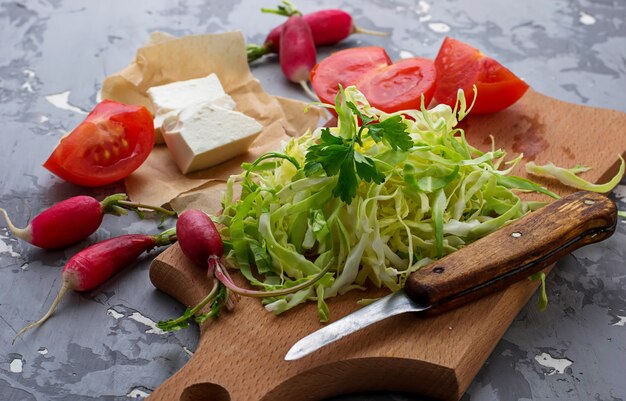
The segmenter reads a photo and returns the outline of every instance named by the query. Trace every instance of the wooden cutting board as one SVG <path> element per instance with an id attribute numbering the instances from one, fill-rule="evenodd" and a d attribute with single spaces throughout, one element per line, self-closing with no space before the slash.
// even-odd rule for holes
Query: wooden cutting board
<path id="1" fill-rule="evenodd" d="M 149 401 L 247 401 L 264 400 L 287 401 L 320 400 L 334 395 L 365 391 L 394 391 L 415 393 L 443 400 L 459 400 L 505 331 L 538 286 L 525 280 L 502 292 L 461 308 L 433 318 L 421 318 L 414 314 L 398 315 L 347 337 L 300 360 L 287 362 L 283 359 L 286 352 L 297 340 L 321 327 L 317 319 L 316 304 L 310 303 L 277 317 L 265 311 L 258 300 L 243 298 L 234 311 L 202 325 L 198 348 L 189 362 L 150 396 Z M 618 154 L 626 154 L 626 113 L 564 103 L 530 90 L 516 105 L 502 112 L 485 116 L 470 116 L 463 123 L 469 142 L 479 148 L 490 149 L 492 134 L 498 147 L 508 151 L 511 159 L 515 153 L 524 152 L 526 161 L 533 160 L 539 164 L 551 161 L 560 166 L 569 167 L 579 164 L 595 167 L 583 177 L 595 182 L 603 182 L 618 170 Z M 192 265 L 175 245 L 160 255 L 151 265 L 150 276 L 154 285 L 186 305 L 195 305 L 211 288 L 205 276 L 206 270 Z M 357 300 L 384 294 L 379 291 L 353 292 L 329 301 L 333 321 L 355 310 Z M 573 191 L 549 180 L 538 180 L 562 195 Z M 516 174 L 524 175 L 523 166 L 519 166 Z"/>

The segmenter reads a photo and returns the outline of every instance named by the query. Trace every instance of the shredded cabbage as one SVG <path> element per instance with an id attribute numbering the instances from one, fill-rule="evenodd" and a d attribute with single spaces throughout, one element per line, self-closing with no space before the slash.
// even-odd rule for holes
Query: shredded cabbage
<path id="1" fill-rule="evenodd" d="M 217 221 L 222 224 L 221 233 L 227 244 L 227 261 L 242 272 L 251 284 L 266 290 L 276 290 L 296 285 L 311 278 L 330 263 L 332 268 L 321 280 L 307 289 L 282 297 L 262 300 L 267 310 L 278 315 L 308 300 L 317 301 L 319 321 L 327 321 L 331 315 L 325 299 L 369 286 L 385 287 L 391 291 L 400 290 L 410 274 L 434 260 L 452 252 L 541 206 L 543 202 L 527 202 L 520 199 L 518 192 L 535 191 L 557 198 L 556 194 L 529 180 L 509 175 L 521 157 L 504 164 L 505 151 L 498 149 L 483 153 L 469 144 L 456 123 L 469 112 L 461 90 L 454 110 L 446 105 L 439 105 L 430 110 L 409 110 L 388 114 L 373 108 L 356 88 L 350 87 L 340 92 L 335 107 L 339 117 L 339 126 L 329 129 L 334 136 L 349 138 L 358 128 L 358 119 L 347 105 L 351 101 L 363 115 L 381 122 L 400 115 L 414 144 L 408 152 L 392 148 L 384 141 L 375 142 L 369 135 L 356 147 L 357 155 L 371 158 L 385 179 L 382 183 L 359 181 L 356 197 L 348 204 L 333 195 L 333 190 L 337 183 L 337 176 L 327 176 L 323 170 L 308 177 L 303 170 L 307 149 L 319 141 L 321 129 L 310 131 L 285 143 L 281 152 L 265 155 L 255 163 L 244 165 L 244 173 L 230 177 L 222 200 L 224 209 Z M 234 194 L 239 186 L 242 193 L 238 199 Z"/>
<path id="2" fill-rule="evenodd" d="M 526 171 L 531 174 L 541 176 L 553 177 L 565 185 L 579 189 L 597 192 L 610 192 L 615 186 L 619 184 L 624 175 L 625 169 L 625 162 L 621 155 L 619 157 L 621 163 L 618 172 L 611 180 L 604 184 L 594 184 L 587 181 L 577 175 L 578 173 L 588 171 L 591 167 L 581 166 L 576 166 L 569 169 L 559 167 L 551 163 L 541 166 L 536 165 L 533 161 L 526 164 Z"/>

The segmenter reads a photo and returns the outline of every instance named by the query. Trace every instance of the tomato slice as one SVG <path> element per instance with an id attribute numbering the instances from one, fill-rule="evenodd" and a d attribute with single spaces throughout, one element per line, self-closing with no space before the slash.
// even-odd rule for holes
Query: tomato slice
<path id="1" fill-rule="evenodd" d="M 91 112 L 82 123 L 68 135 L 62 139 L 43 166 L 58 177 L 75 184 L 92 187 L 106 185 L 127 177 L 145 161 L 154 145 L 154 127 L 152 114 L 143 106 L 128 105 L 109 100 L 102 100 Z"/>
<path id="2" fill-rule="evenodd" d="M 383 48 L 373 46 L 371 47 L 360 47 L 347 49 L 333 53 L 314 67 L 310 74 L 310 80 L 314 91 L 322 102 L 330 104 L 334 104 L 335 98 L 340 84 L 344 87 L 354 85 L 361 75 L 371 70 L 382 68 L 392 63 L 391 60 Z"/>
<path id="3" fill-rule="evenodd" d="M 355 85 L 365 96 L 371 105 L 388 113 L 411 109 L 420 109 L 422 94 L 424 98 L 424 103 L 427 107 L 432 98 L 435 89 L 436 71 L 433 61 L 425 58 L 416 57 L 398 61 L 384 68 L 371 71 L 361 76 Z"/>
<path id="4" fill-rule="evenodd" d="M 458 88 L 463 89 L 469 105 L 474 97 L 472 86 L 476 85 L 478 95 L 471 114 L 482 114 L 495 112 L 505 109 L 517 101 L 526 91 L 529 87 L 526 83 L 505 67 L 495 60 L 484 55 L 479 50 L 452 38 L 446 37 L 435 60 L 437 75 L 437 81 L 434 96 L 436 102 L 447 104 L 453 107 L 457 97 Z"/>

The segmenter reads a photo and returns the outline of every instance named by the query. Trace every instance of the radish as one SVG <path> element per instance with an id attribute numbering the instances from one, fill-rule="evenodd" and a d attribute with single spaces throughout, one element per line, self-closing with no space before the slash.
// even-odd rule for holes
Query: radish
<path id="1" fill-rule="evenodd" d="M 223 254 L 223 242 L 215 225 L 207 214 L 197 209 L 189 209 L 180 214 L 176 224 L 178 236 L 178 242 L 181 249 L 186 256 L 198 265 L 204 266 L 211 256 L 221 257 Z"/>
<path id="2" fill-rule="evenodd" d="M 213 273 L 223 253 L 224 245 L 216 226 L 207 214 L 197 209 L 187 209 L 179 215 L 176 225 L 178 243 L 184 255 L 197 265 L 204 267 L 208 265 L 208 276 L 213 279 Z M 219 280 L 213 280 L 213 285 L 211 291 L 202 301 L 192 308 L 187 308 L 183 315 L 178 318 L 165 321 L 158 321 L 157 327 L 165 331 L 176 331 L 189 326 L 188 320 L 193 319 L 201 323 L 209 317 L 218 316 L 221 308 L 228 303 L 232 305 L 227 289 L 219 284 Z M 212 303 L 211 311 L 207 314 L 196 315 L 210 302 Z"/>
<path id="3" fill-rule="evenodd" d="M 43 317 L 37 321 L 28 325 L 18 332 L 14 339 L 30 329 L 42 324 L 53 314 L 64 295 L 68 290 L 81 291 L 89 291 L 104 283 L 109 278 L 137 259 L 141 254 L 154 248 L 168 245 L 176 241 L 176 232 L 174 227 L 157 235 L 133 234 L 125 235 L 109 239 L 90 246 L 79 252 L 70 259 L 64 267 L 62 274 L 63 284 L 58 294 L 49 309 Z"/>
<path id="4" fill-rule="evenodd" d="M 387 33 L 368 30 L 359 27 L 354 24 L 353 19 L 347 12 L 337 9 L 326 9 L 303 15 L 303 17 L 311 29 L 315 45 L 322 46 L 333 45 L 345 39 L 352 34 L 367 34 L 381 36 L 389 35 Z M 280 52 L 281 34 L 284 24 L 281 24 L 270 31 L 262 46 L 252 45 L 247 45 L 248 61 L 252 62 L 266 54 L 275 53 Z M 263 8 L 262 11 L 268 13 L 272 13 L 289 17 L 301 14 L 289 1 L 283 1 L 284 6 L 278 6 L 278 9 L 271 9 Z"/>
<path id="5" fill-rule="evenodd" d="M 256 297 L 270 297 L 286 295 L 308 287 L 324 275 L 327 272 L 323 270 L 310 280 L 288 289 L 273 291 L 258 291 L 241 288 L 234 283 L 220 262 L 220 258 L 223 254 L 223 242 L 215 225 L 209 216 L 205 213 L 196 209 L 188 209 L 179 216 L 176 226 L 178 242 L 184 254 L 190 259 L 201 266 L 208 264 L 208 274 L 211 278 L 214 273 L 218 280 L 235 293 L 243 296 Z"/>
<path id="6" fill-rule="evenodd" d="M 309 75 L 316 62 L 316 51 L 311 30 L 309 26 L 300 15 L 295 15 L 290 17 L 283 27 L 281 32 L 280 51 L 280 62 L 281 68 L 286 77 L 291 81 L 300 84 L 307 94 L 315 100 L 318 100 L 317 96 L 311 91 L 307 84 Z"/>
<path id="7" fill-rule="evenodd" d="M 141 216 L 141 209 L 153 210 L 168 215 L 174 215 L 175 213 L 160 207 L 135 203 L 127 201 L 128 197 L 124 194 L 115 194 L 106 198 L 101 202 L 90 196 L 78 196 L 67 199 L 56 204 L 37 215 L 26 228 L 18 228 L 13 225 L 5 209 L 0 208 L 10 230 L 16 237 L 41 248 L 48 249 L 61 248 L 81 241 L 96 231 L 102 222 L 104 213 L 118 215 L 127 214 L 126 210 L 132 210 L 138 212 Z"/>
<path id="8" fill-rule="evenodd" d="M 182 316 L 176 319 L 158 322 L 156 326 L 165 331 L 179 330 L 188 326 L 187 320 L 194 319 L 200 323 L 210 316 L 217 316 L 221 307 L 232 301 L 229 296 L 228 291 L 241 296 L 264 298 L 282 296 L 302 290 L 312 285 L 324 276 L 329 271 L 331 263 L 309 280 L 289 288 L 273 291 L 259 291 L 242 288 L 235 284 L 222 264 L 220 260 L 223 255 L 223 242 L 215 225 L 209 216 L 205 213 L 196 209 L 188 209 L 180 214 L 176 226 L 178 243 L 185 256 L 199 266 L 207 266 L 208 277 L 215 278 L 212 289 L 208 295 L 197 305 L 192 308 L 188 308 Z M 207 314 L 195 316 L 203 308 L 212 301 L 211 311 Z"/>

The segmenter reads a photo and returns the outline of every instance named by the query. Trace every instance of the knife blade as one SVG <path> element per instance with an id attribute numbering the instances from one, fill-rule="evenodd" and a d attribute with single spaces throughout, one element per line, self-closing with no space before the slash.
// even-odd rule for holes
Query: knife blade
<path id="1" fill-rule="evenodd" d="M 560 199 L 526 216 L 411 274 L 405 284 L 404 289 L 391 294 L 316 331 L 299 340 L 286 354 L 285 360 L 296 360 L 346 336 L 384 319 L 401 313 L 412 312 L 430 316 L 455 308 L 503 289 L 546 268 L 567 254 L 583 246 L 604 240 L 612 235 L 615 230 L 617 221 L 617 209 L 614 202 L 604 195 L 582 191 Z"/>

